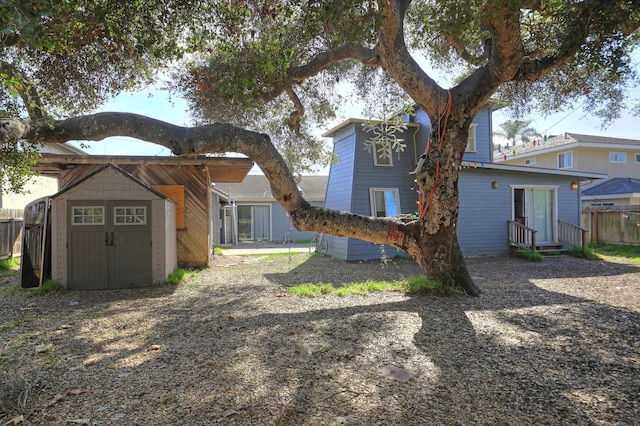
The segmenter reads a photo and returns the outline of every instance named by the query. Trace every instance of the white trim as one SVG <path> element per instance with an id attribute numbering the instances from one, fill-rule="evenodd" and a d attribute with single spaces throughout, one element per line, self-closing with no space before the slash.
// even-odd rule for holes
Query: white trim
<path id="1" fill-rule="evenodd" d="M 609 177 L 607 174 L 579 171 L 551 169 L 519 165 L 475 161 L 464 161 L 461 163 L 469 169 L 478 168 L 484 168 L 496 170 L 513 171 L 528 173 L 534 173 L 565 176 L 571 176 L 595 179 L 604 179 Z"/>
<path id="2" fill-rule="evenodd" d="M 640 197 L 640 193 L 635 193 L 630 193 L 609 194 L 595 195 L 583 195 L 581 200 L 593 200 L 616 199 L 635 198 Z"/>
<path id="3" fill-rule="evenodd" d="M 385 193 L 388 191 L 393 191 L 395 195 L 395 199 L 397 208 L 397 214 L 401 214 L 401 205 L 399 192 L 399 188 L 369 188 L 370 211 L 371 217 L 376 217 L 375 196 L 375 192 L 378 191 Z"/>
<path id="4" fill-rule="evenodd" d="M 374 143 L 372 148 L 373 148 L 374 153 L 373 154 L 374 166 L 377 167 L 394 167 L 393 157 L 393 153 L 392 152 L 388 159 L 388 163 L 385 163 L 379 164 L 379 158 L 380 158 L 378 150 L 378 143 Z"/>
<path id="5" fill-rule="evenodd" d="M 465 147 L 465 153 L 476 153 L 477 151 L 477 128 L 478 124 L 476 123 L 472 123 L 469 128 L 468 142 L 466 146 Z"/>
<path id="6" fill-rule="evenodd" d="M 143 225 L 147 225 L 147 216 L 148 214 L 146 206 L 136 205 L 113 205 L 113 218 L 112 216 L 113 225 L 120 226 Z M 117 218 L 122 217 L 126 218 L 129 217 L 133 217 L 134 219 L 138 217 L 137 211 L 134 211 L 132 215 L 127 214 L 126 209 L 143 209 L 143 222 L 116 222 Z M 116 209 L 125 209 L 124 214 L 117 214 Z"/>
<path id="7" fill-rule="evenodd" d="M 71 205 L 71 216 L 70 220 L 71 226 L 86 226 L 105 225 L 105 217 L 106 209 L 104 205 Z M 95 215 L 89 215 L 85 216 L 84 213 L 80 215 L 76 215 L 74 211 L 76 209 L 86 209 L 88 208 L 95 209 L 99 209 L 103 212 L 101 213 L 102 221 L 100 222 L 83 222 L 79 223 L 74 221 L 74 217 L 79 217 L 83 218 L 91 216 L 91 217 L 95 217 Z"/>
<path id="8" fill-rule="evenodd" d="M 636 164 L 640 164 L 640 153 L 635 153 L 635 162 Z"/>
<path id="9" fill-rule="evenodd" d="M 259 206 L 269 206 L 269 241 L 273 241 L 273 203 L 267 203 L 263 202 L 261 203 L 257 203 L 239 202 L 236 200 L 234 211 L 235 215 L 234 219 L 237 227 L 239 226 L 238 213 L 238 207 L 243 206 L 252 206 L 250 207 Z M 251 234 L 255 233 L 254 232 L 253 227 L 253 219 L 254 221 L 253 212 L 252 208 L 251 215 L 251 221 L 252 219 L 251 228 Z M 236 237 L 238 242 L 240 241 L 239 234 L 236 230 Z M 256 238 L 253 234 L 251 238 Z"/>
<path id="10" fill-rule="evenodd" d="M 609 154 L 609 163 L 618 164 L 626 164 L 627 162 L 627 154 L 626 152 L 616 151 L 610 151 Z M 618 159 L 620 155 L 624 155 L 624 161 L 619 161 Z M 616 158 L 613 162 L 611 158 L 613 154 Z"/>
<path id="11" fill-rule="evenodd" d="M 511 192 L 511 220 L 515 220 L 515 190 L 518 189 L 525 190 L 527 189 L 552 191 L 552 211 L 551 215 L 552 235 L 553 241 L 537 241 L 537 244 L 551 243 L 558 244 L 558 190 L 561 185 L 537 185 L 515 184 L 509 184 Z"/>
<path id="12" fill-rule="evenodd" d="M 569 169 L 573 169 L 574 165 L 573 151 L 565 151 L 567 152 L 562 152 L 557 154 L 557 160 L 556 164 L 558 169 L 560 170 Z M 565 155 L 570 154 L 571 162 L 570 166 L 568 166 L 560 167 L 560 156 L 567 156 Z M 566 159 L 562 162 L 566 163 Z"/>

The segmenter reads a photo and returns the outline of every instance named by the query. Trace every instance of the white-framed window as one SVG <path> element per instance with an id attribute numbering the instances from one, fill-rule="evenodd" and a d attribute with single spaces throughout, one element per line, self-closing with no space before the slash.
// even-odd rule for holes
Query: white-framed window
<path id="1" fill-rule="evenodd" d="M 627 161 L 627 156 L 625 152 L 610 152 L 609 155 L 609 162 L 612 163 L 626 163 Z"/>
<path id="2" fill-rule="evenodd" d="M 389 144 L 381 143 L 374 143 L 374 166 L 393 166 L 393 157 L 390 146 Z"/>
<path id="3" fill-rule="evenodd" d="M 524 162 L 525 165 L 535 165 L 536 163 L 536 159 L 534 158 L 530 158 L 532 159 L 526 159 Z"/>
<path id="4" fill-rule="evenodd" d="M 640 164 L 640 153 L 636 153 L 635 156 L 635 163 Z"/>
<path id="5" fill-rule="evenodd" d="M 572 152 L 564 152 L 566 153 L 562 153 L 558 154 L 558 169 L 564 169 L 573 168 L 573 159 Z"/>
<path id="6" fill-rule="evenodd" d="M 399 192 L 397 188 L 370 188 L 370 199 L 371 215 L 374 217 L 379 217 L 394 216 L 400 214 L 400 205 Z"/>
<path id="7" fill-rule="evenodd" d="M 80 206 L 78 207 L 72 207 L 72 216 L 71 225 L 104 225 L 105 221 L 104 210 L 104 206 Z"/>
<path id="8" fill-rule="evenodd" d="M 469 128 L 468 141 L 465 150 L 465 152 L 476 152 L 476 131 L 477 125 L 476 123 L 472 123 Z"/>
<path id="9" fill-rule="evenodd" d="M 114 206 L 114 215 L 113 220 L 115 225 L 145 225 L 147 222 L 147 212 L 145 206 Z"/>

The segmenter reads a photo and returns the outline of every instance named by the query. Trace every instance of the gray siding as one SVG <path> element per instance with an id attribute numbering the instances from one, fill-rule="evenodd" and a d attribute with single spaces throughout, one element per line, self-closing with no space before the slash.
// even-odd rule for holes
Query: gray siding
<path id="1" fill-rule="evenodd" d="M 354 161 L 356 145 L 356 124 L 350 124 L 334 136 L 334 149 L 333 151 L 337 158 L 335 162 L 331 164 L 327 187 L 327 191 L 325 199 L 325 207 L 336 210 L 350 212 L 352 207 L 352 195 L 354 188 Z M 348 253 L 349 239 L 344 237 L 338 237 L 327 235 L 329 246 L 329 255 L 340 259 L 347 260 Z"/>
<path id="2" fill-rule="evenodd" d="M 491 143 L 492 139 L 491 118 L 491 111 L 486 108 L 482 108 L 472 122 L 476 124 L 476 152 L 469 152 L 465 153 L 463 158 L 465 161 L 478 162 L 492 162 L 492 150 Z"/>
<path id="3" fill-rule="evenodd" d="M 413 144 L 413 135 L 416 129 L 411 127 L 402 135 L 407 145 L 404 152 L 393 153 L 393 167 L 374 166 L 373 153 L 367 152 L 364 148 L 364 142 L 371 136 L 359 126 L 355 129 L 356 133 L 355 150 L 354 175 L 358 177 L 353 182 L 352 205 L 351 212 L 367 216 L 372 214 L 371 209 L 370 188 L 398 189 L 400 214 L 412 214 L 416 209 L 417 194 L 413 175 L 409 174 L 415 169 L 417 150 Z M 350 243 L 349 252 L 346 260 L 352 261 L 381 258 L 381 246 L 360 240 L 352 239 Z M 392 257 L 400 253 L 396 249 L 386 245 L 384 249 L 387 256 Z"/>
<path id="4" fill-rule="evenodd" d="M 458 224 L 458 239 L 464 255 L 481 255 L 509 253 L 507 234 L 507 222 L 511 217 L 512 213 L 510 188 L 508 184 L 510 178 L 508 174 L 487 169 L 472 169 L 461 171 L 459 182 L 460 198 L 460 208 Z M 494 190 L 490 187 L 493 180 L 500 182 L 499 188 Z"/>
<path id="5" fill-rule="evenodd" d="M 460 211 L 458 225 L 458 238 L 464 255 L 480 255 L 503 254 L 509 253 L 507 230 L 507 221 L 513 219 L 513 187 L 556 187 L 556 206 L 557 218 L 576 225 L 580 225 L 579 210 L 579 191 L 570 189 L 570 183 L 576 181 L 575 177 L 533 173 L 498 171 L 479 167 L 475 169 L 466 169 L 461 172 L 459 184 L 460 194 Z M 499 182 L 499 189 L 492 189 L 491 184 L 494 180 Z"/>

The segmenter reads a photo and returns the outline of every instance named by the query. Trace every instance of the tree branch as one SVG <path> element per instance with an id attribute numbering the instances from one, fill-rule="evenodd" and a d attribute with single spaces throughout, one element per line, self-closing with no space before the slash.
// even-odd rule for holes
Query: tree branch
<path id="1" fill-rule="evenodd" d="M 382 65 L 389 74 L 411 98 L 415 100 L 425 111 L 430 117 L 438 117 L 442 114 L 441 107 L 447 104 L 448 95 L 446 90 L 442 88 L 427 74 L 423 70 L 408 51 L 404 38 L 404 20 L 406 11 L 411 1 L 407 0 L 379 0 L 378 3 L 384 22 L 378 37 L 378 44 L 381 56 Z"/>
<path id="2" fill-rule="evenodd" d="M 15 66 L 4 61 L 0 61 L 0 72 L 8 75 L 12 78 L 20 82 L 20 87 L 16 87 L 18 94 L 22 100 L 29 117 L 33 120 L 45 119 L 45 107 L 39 94 L 36 85 L 31 82 L 25 75 L 15 68 Z"/>
<path id="3" fill-rule="evenodd" d="M 363 239 L 375 243 L 385 243 L 406 250 L 410 243 L 407 237 L 414 228 L 412 224 L 404 222 L 397 218 L 374 218 L 312 206 L 304 199 L 282 157 L 271 142 L 269 136 L 227 124 L 218 123 L 193 127 L 176 126 L 163 121 L 132 113 L 106 112 L 60 120 L 42 120 L 32 121 L 10 118 L 0 120 L 0 144 L 15 143 L 22 139 L 45 143 L 59 143 L 75 140 L 90 140 L 95 141 L 114 136 L 128 136 L 169 148 L 176 155 L 195 155 L 230 152 L 243 153 L 259 165 L 270 183 L 273 196 L 287 211 L 297 229 L 315 231 Z M 390 225 L 399 230 L 400 237 L 390 242 L 389 233 Z M 355 225 L 345 227 L 345 221 Z"/>

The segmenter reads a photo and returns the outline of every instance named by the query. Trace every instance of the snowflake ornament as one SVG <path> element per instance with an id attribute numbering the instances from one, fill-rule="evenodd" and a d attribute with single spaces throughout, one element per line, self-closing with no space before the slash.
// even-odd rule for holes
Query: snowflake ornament
<path id="1" fill-rule="evenodd" d="M 406 147 L 405 140 L 396 135 L 407 130 L 407 124 L 402 119 L 402 117 L 397 117 L 391 121 L 384 120 L 381 122 L 375 122 L 367 121 L 361 124 L 364 131 L 368 133 L 373 133 L 373 136 L 364 141 L 364 148 L 368 153 L 372 153 L 374 149 L 379 158 L 387 159 L 391 159 L 391 156 L 394 151 L 399 155 Z"/>

